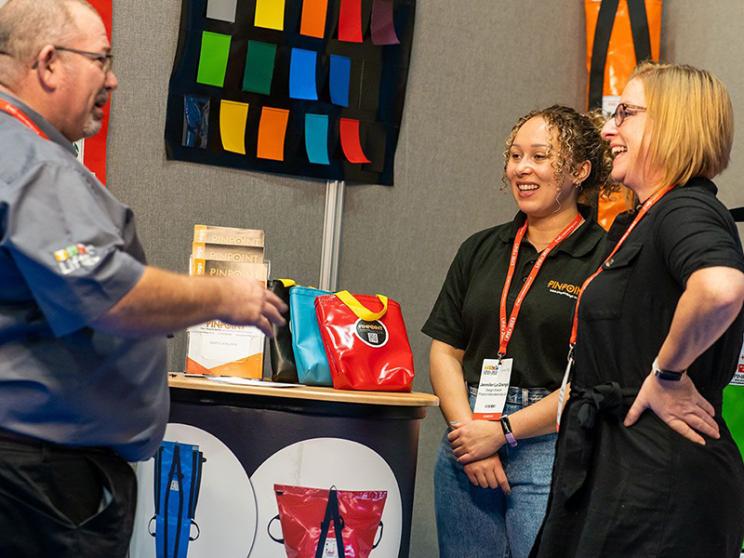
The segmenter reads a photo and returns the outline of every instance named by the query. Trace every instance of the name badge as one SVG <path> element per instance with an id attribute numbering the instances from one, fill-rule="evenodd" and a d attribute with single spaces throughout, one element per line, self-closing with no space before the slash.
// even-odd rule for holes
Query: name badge
<path id="1" fill-rule="evenodd" d="M 513 359 L 502 359 L 500 363 L 498 359 L 484 359 L 477 394 L 473 417 L 477 420 L 499 420 L 503 412 L 510 383 L 510 378 L 512 370 Z"/>
<path id="2" fill-rule="evenodd" d="M 742 348 L 736 371 L 731 381 L 730 385 L 735 386 L 740 386 L 744 387 L 744 344 Z"/>

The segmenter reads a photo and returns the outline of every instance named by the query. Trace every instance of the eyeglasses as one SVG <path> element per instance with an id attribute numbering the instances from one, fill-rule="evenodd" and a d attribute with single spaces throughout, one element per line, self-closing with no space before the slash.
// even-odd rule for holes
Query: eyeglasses
<path id="1" fill-rule="evenodd" d="M 632 116 L 640 112 L 646 111 L 646 107 L 635 105 L 623 103 L 619 103 L 616 108 L 612 116 L 614 120 L 616 127 L 620 127 L 624 121 L 627 117 Z"/>
<path id="2" fill-rule="evenodd" d="M 92 52 L 54 45 L 54 48 L 58 51 L 69 52 L 83 56 L 93 61 L 98 62 L 103 72 L 108 73 L 111 69 L 113 61 L 113 54 L 106 52 Z"/>

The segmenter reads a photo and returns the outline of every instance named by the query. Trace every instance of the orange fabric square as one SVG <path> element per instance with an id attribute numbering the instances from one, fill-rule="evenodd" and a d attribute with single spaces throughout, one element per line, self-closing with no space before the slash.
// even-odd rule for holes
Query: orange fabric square
<path id="1" fill-rule="evenodd" d="M 258 134 L 257 158 L 268 159 L 279 161 L 284 161 L 284 144 L 289 116 L 289 110 L 269 107 L 263 107 L 260 120 Z"/>
<path id="2" fill-rule="evenodd" d="M 318 38 L 323 38 L 325 34 L 328 0 L 303 0 L 300 34 Z"/>

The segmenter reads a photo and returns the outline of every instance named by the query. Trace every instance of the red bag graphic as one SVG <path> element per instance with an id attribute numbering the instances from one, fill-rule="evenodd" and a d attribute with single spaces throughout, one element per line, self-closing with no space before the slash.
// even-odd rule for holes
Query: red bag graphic
<path id="1" fill-rule="evenodd" d="M 274 488 L 279 514 L 269 522 L 269 535 L 273 540 L 284 544 L 288 558 L 367 558 L 372 550 L 377 547 L 382 537 L 383 526 L 381 519 L 387 495 L 387 491 L 340 491 L 333 487 L 329 490 L 296 486 L 275 484 Z M 284 539 L 274 537 L 271 533 L 271 523 L 278 518 L 281 524 Z M 379 527 L 379 539 L 373 541 Z"/>
<path id="2" fill-rule="evenodd" d="M 328 358 L 334 388 L 356 390 L 391 391 L 411 391 L 414 374 L 413 357 L 399 304 L 382 295 L 352 295 L 347 290 L 331 295 L 318 297 L 314 302 L 322 339 Z"/>

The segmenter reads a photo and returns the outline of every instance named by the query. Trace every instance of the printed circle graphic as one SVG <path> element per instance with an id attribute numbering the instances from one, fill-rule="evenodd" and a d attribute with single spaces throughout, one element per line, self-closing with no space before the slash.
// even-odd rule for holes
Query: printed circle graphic
<path id="1" fill-rule="evenodd" d="M 378 547 L 369 554 L 370 558 L 396 558 L 399 553 L 402 530 L 402 502 L 399 488 L 393 472 L 385 460 L 372 449 L 362 444 L 339 438 L 316 438 L 295 443 L 280 450 L 263 462 L 251 477 L 258 504 L 258 529 L 251 558 L 282 558 L 286 556 L 284 546 L 272 540 L 268 532 L 269 526 L 274 537 L 282 536 L 279 521 L 271 521 L 279 512 L 274 491 L 274 484 L 281 484 L 314 488 L 330 488 L 334 486 L 339 490 L 368 491 L 388 491 L 382 517 L 384 530 Z"/>
<path id="2" fill-rule="evenodd" d="M 362 342 L 373 348 L 380 348 L 386 345 L 389 338 L 389 334 L 385 324 L 379 321 L 373 321 L 371 322 L 359 319 L 355 323 L 354 333 Z"/>
<path id="3" fill-rule="evenodd" d="M 206 459 L 202 467 L 201 484 L 194 518 L 199 530 L 199 537 L 188 545 L 188 558 L 246 558 L 250 553 L 256 536 L 257 522 L 256 496 L 245 469 L 229 448 L 215 436 L 199 428 L 183 424 L 169 423 L 166 430 L 165 441 L 196 445 Z M 134 530 L 130 551 L 131 556 L 139 558 L 156 558 L 156 538 L 148 534 L 148 525 L 154 514 L 154 486 L 155 460 L 151 459 L 136 466 L 138 485 L 138 498 Z M 196 535 L 197 529 L 192 526 L 190 536 Z M 156 526 L 153 520 L 152 529 Z"/>

